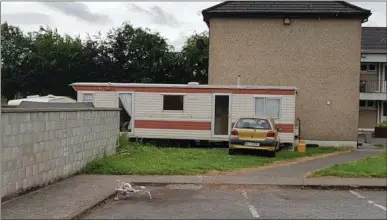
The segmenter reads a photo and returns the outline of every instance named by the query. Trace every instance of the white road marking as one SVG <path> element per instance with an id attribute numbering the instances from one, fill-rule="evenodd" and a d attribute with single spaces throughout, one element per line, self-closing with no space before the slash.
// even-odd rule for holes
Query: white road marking
<path id="1" fill-rule="evenodd" d="M 366 198 L 362 196 L 356 192 L 351 190 L 349 190 L 350 193 L 360 198 L 364 199 Z"/>
<path id="2" fill-rule="evenodd" d="M 260 216 L 254 206 L 251 205 L 247 205 L 249 206 L 249 209 L 251 213 L 254 218 L 259 218 Z"/>
<path id="3" fill-rule="evenodd" d="M 258 212 L 254 206 L 250 205 L 249 200 L 249 199 L 246 192 L 244 191 L 241 193 L 242 195 L 247 201 L 246 200 L 249 209 L 251 213 L 254 218 L 259 218 L 260 216 Z"/>
<path id="4" fill-rule="evenodd" d="M 367 200 L 369 204 L 375 205 L 374 206 L 379 208 L 382 209 L 382 210 L 387 212 L 387 208 L 383 206 L 378 204 L 371 200 Z M 349 190 L 350 193 L 360 198 L 365 199 L 365 198 L 366 197 L 362 196 L 356 192 L 351 190 Z"/>
<path id="5" fill-rule="evenodd" d="M 378 204 L 375 204 L 373 205 L 387 212 L 387 208 L 383 206 Z"/>

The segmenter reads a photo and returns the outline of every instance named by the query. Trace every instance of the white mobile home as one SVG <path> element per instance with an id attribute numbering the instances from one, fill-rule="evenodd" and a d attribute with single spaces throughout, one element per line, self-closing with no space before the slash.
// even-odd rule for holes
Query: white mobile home
<path id="1" fill-rule="evenodd" d="M 233 124 L 238 117 L 246 117 L 258 115 L 272 116 L 278 126 L 284 130 L 280 133 L 281 142 L 293 144 L 295 133 L 295 111 L 296 87 L 250 86 L 236 86 L 185 84 L 148 84 L 126 83 L 73 83 L 71 85 L 77 93 L 78 102 L 92 102 L 97 107 L 122 107 L 130 117 L 129 130 L 129 137 L 159 139 L 201 140 L 216 141 L 227 141 Z"/>

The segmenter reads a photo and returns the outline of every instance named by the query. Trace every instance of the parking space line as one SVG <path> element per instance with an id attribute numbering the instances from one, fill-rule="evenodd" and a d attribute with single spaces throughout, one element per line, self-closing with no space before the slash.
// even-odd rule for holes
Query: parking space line
<path id="1" fill-rule="evenodd" d="M 382 210 L 387 212 L 387 208 L 381 205 L 374 202 L 375 201 L 369 200 L 367 199 L 369 204 L 375 205 L 374 206 L 379 208 L 382 209 Z M 350 193 L 360 198 L 365 199 L 365 197 L 360 195 L 360 194 L 354 191 L 350 190 L 349 191 Z"/>
<path id="2" fill-rule="evenodd" d="M 374 206 L 378 207 L 383 210 L 386 211 L 387 211 L 387 208 L 383 206 L 378 204 L 374 204 Z"/>
<path id="3" fill-rule="evenodd" d="M 249 209 L 251 213 L 254 218 L 259 218 L 260 217 L 257 211 L 254 206 L 250 205 L 248 205 L 249 207 Z"/>
<path id="4" fill-rule="evenodd" d="M 251 213 L 254 218 L 259 218 L 260 216 L 258 212 L 254 206 L 249 203 L 249 198 L 246 192 L 244 191 L 241 193 L 242 195 L 246 200 L 247 205 Z"/>
<path id="5" fill-rule="evenodd" d="M 351 190 L 349 190 L 350 193 L 360 198 L 364 199 L 366 198 L 362 196 L 356 192 Z"/>

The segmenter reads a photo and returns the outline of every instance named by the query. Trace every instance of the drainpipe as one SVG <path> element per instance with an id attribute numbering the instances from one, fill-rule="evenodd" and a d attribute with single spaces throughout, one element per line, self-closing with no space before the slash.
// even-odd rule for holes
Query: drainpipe
<path id="1" fill-rule="evenodd" d="M 382 67 L 382 65 L 379 61 L 377 68 L 378 66 L 378 91 L 381 92 L 382 92 L 381 90 L 381 86 L 382 80 L 381 82 L 382 71 L 381 73 Z"/>
<path id="2" fill-rule="evenodd" d="M 240 87 L 240 79 L 241 75 L 239 73 L 237 76 L 237 87 Z"/>
<path id="3" fill-rule="evenodd" d="M 377 123 L 379 123 L 380 119 L 380 111 L 381 105 L 380 107 L 381 102 L 379 101 L 377 101 Z"/>
<path id="4" fill-rule="evenodd" d="M 299 118 L 297 118 L 298 122 L 298 128 L 299 132 L 298 135 L 298 139 L 301 140 L 301 122 Z"/>

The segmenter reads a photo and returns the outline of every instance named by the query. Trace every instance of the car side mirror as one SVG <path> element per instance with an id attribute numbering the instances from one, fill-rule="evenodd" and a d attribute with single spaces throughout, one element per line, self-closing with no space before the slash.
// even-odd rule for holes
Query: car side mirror
<path id="1" fill-rule="evenodd" d="M 277 128 L 278 133 L 279 132 L 282 132 L 283 130 L 283 128 Z"/>

